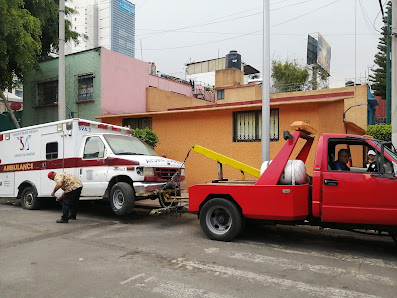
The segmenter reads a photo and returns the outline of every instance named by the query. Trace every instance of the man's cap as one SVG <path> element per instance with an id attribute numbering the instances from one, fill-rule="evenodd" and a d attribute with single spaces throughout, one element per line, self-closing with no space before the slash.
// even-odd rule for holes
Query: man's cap
<path id="1" fill-rule="evenodd" d="M 54 171 L 50 171 L 48 174 L 48 178 L 52 178 L 56 173 Z"/>
<path id="2" fill-rule="evenodd" d="M 376 155 L 375 151 L 373 150 L 369 150 L 368 153 L 368 155 Z"/>

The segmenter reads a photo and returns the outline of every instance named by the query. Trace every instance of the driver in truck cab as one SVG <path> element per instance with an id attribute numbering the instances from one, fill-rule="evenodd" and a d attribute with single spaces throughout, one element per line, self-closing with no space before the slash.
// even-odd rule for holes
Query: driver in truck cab
<path id="1" fill-rule="evenodd" d="M 331 163 L 331 168 L 332 170 L 341 171 L 350 171 L 350 169 L 347 165 L 348 162 L 350 157 L 350 153 L 348 149 L 340 149 L 338 153 L 338 159 L 335 161 Z"/>

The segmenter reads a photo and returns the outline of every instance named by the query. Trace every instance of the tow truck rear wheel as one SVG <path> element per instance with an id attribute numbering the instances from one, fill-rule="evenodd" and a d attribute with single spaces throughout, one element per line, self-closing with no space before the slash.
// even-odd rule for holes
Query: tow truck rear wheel
<path id="1" fill-rule="evenodd" d="M 118 215 L 123 215 L 131 213 L 134 206 L 135 200 L 135 194 L 132 186 L 125 182 L 119 182 L 114 185 L 111 189 L 110 198 L 110 202 L 113 212 Z"/>
<path id="2" fill-rule="evenodd" d="M 31 210 L 38 209 L 39 209 L 40 203 L 39 199 L 35 190 L 33 187 L 29 186 L 30 187 L 26 187 L 22 192 L 21 197 L 21 206 L 25 209 Z"/>
<path id="3" fill-rule="evenodd" d="M 224 241 L 229 241 L 236 237 L 240 233 L 242 229 L 243 223 L 243 217 L 240 211 L 235 204 L 231 201 L 226 199 L 220 198 L 214 198 L 205 203 L 200 212 L 200 223 L 201 227 L 204 232 L 209 238 L 213 240 Z"/>

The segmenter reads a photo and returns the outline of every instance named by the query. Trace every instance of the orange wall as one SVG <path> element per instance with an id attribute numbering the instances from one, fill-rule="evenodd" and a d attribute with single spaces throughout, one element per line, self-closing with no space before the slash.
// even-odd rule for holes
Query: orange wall
<path id="1" fill-rule="evenodd" d="M 212 105 L 213 103 L 199 99 L 163 90 L 156 88 L 149 87 L 146 91 L 147 104 L 146 110 L 147 112 L 158 111 L 165 111 L 171 109 L 191 106 L 195 106 Z"/>
<path id="2" fill-rule="evenodd" d="M 252 166 L 259 169 L 261 164 L 261 142 L 233 142 L 233 109 L 226 110 L 183 112 L 167 114 L 152 115 L 152 128 L 158 135 L 160 142 L 155 150 L 160 155 L 166 153 L 168 158 L 183 161 L 192 146 L 197 144 Z M 333 132 L 344 133 L 344 128 L 341 119 L 337 129 L 334 128 L 338 118 L 343 112 L 343 100 L 329 103 L 322 103 L 279 105 L 279 133 L 280 141 L 270 143 L 271 159 L 275 156 L 285 142 L 282 138 L 283 130 L 289 130 L 289 125 L 295 120 L 310 120 L 310 124 L 320 132 Z M 204 156 L 192 151 L 186 161 L 187 181 L 188 185 L 207 182 L 217 178 L 217 162 Z M 223 169 L 225 178 L 236 179 L 241 179 L 240 171 L 225 165 Z M 316 145 L 316 141 L 309 157 L 307 169 L 311 175 Z M 106 123 L 121 124 L 115 119 L 107 118 Z M 250 175 L 246 175 L 246 179 L 256 179 Z M 300 149 L 303 143 L 297 145 Z M 320 115 L 327 115 L 321 118 Z M 293 158 L 297 155 L 296 151 Z"/>
<path id="3" fill-rule="evenodd" d="M 244 83 L 244 72 L 240 70 L 232 68 L 233 69 L 229 69 L 217 70 L 215 74 L 215 87 L 234 86 L 239 85 L 243 85 Z"/>

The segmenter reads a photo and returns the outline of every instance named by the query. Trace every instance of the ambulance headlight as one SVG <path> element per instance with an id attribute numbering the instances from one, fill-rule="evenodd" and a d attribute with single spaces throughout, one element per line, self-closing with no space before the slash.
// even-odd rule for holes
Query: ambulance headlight
<path id="1" fill-rule="evenodd" d="M 137 174 L 141 176 L 154 176 L 154 169 L 150 167 L 137 167 L 136 170 Z"/>
<path id="2" fill-rule="evenodd" d="M 143 176 L 154 176 L 154 169 L 150 167 L 144 167 L 143 172 Z"/>

